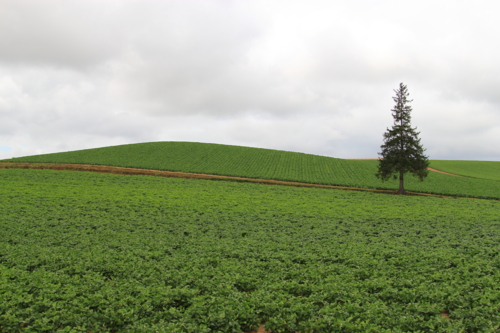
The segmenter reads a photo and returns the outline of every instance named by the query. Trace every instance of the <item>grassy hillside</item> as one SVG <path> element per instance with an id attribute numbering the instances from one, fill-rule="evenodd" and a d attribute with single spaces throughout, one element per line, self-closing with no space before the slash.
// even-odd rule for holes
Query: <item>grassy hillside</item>
<path id="1" fill-rule="evenodd" d="M 464 176 L 478 178 L 494 180 L 500 181 L 500 162 L 496 161 L 464 161 L 442 160 L 433 160 L 431 163 L 431 167 L 439 170 L 447 172 Z"/>
<path id="2" fill-rule="evenodd" d="M 385 189 L 397 189 L 397 181 L 382 182 L 375 177 L 377 161 L 352 161 L 315 155 L 274 150 L 215 144 L 184 142 L 151 142 L 91 149 L 60 153 L 31 156 L 12 159 L 9 161 L 92 164 L 175 171 L 244 177 L 304 182 L 309 183 Z M 451 195 L 493 198 L 500 198 L 500 182 L 494 182 L 484 179 L 461 178 L 433 173 L 422 183 L 410 176 L 406 178 L 406 188 L 411 191 Z"/>
<path id="3" fill-rule="evenodd" d="M 0 169 L 0 332 L 236 332 L 249 332 L 261 323 L 274 332 L 493 332 L 499 330 L 500 278 L 500 202 L 487 200 L 392 196 L 371 193 L 168 178 L 44 170 Z"/>
<path id="4" fill-rule="evenodd" d="M 341 176 L 349 163 L 341 159 L 275 150 L 226 145 L 188 142 L 150 142 L 57 153 L 15 158 L 14 161 L 94 164 L 175 171 L 251 177 L 256 178 L 260 177 L 277 179 L 290 178 L 296 179 L 309 177 L 305 173 L 306 169 L 316 180 L 328 179 L 335 174 Z"/>

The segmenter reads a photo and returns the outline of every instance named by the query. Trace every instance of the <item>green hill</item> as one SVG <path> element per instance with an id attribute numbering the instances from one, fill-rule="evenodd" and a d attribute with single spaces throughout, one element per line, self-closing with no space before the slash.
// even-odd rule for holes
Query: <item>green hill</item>
<path id="1" fill-rule="evenodd" d="M 494 180 L 500 181 L 500 162 L 496 161 L 465 161 L 443 160 L 432 160 L 431 167 L 439 170 L 463 176 L 470 177 Z"/>
<path id="2" fill-rule="evenodd" d="M 163 170 L 221 175 L 286 180 L 308 181 L 325 183 L 336 182 L 331 178 L 343 178 L 345 173 L 350 174 L 349 162 L 341 159 L 275 150 L 226 145 L 188 142 L 149 142 L 58 153 L 30 156 L 12 159 L 17 162 L 38 162 L 61 163 L 91 164 Z"/>
<path id="3" fill-rule="evenodd" d="M 243 177 L 269 179 L 368 188 L 397 189 L 397 181 L 382 182 L 375 177 L 377 161 L 354 161 L 315 155 L 275 150 L 226 145 L 188 142 L 149 142 L 58 153 L 38 155 L 16 158 L 3 161 L 89 164 L 128 167 Z M 424 182 L 420 182 L 415 178 L 410 176 L 406 177 L 406 188 L 411 191 L 449 195 L 491 198 L 500 198 L 500 182 L 493 182 L 487 179 L 477 179 L 462 177 L 455 177 L 432 172 Z"/>

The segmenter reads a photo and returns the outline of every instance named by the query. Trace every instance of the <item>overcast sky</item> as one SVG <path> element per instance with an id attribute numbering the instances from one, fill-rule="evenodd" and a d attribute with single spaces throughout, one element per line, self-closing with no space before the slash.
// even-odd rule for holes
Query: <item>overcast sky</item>
<path id="1" fill-rule="evenodd" d="M 430 159 L 500 160 L 500 2 L 479 0 L 376 0 L 277 1 L 185 0 L 174 1 L 46 0 L 0 0 L 0 158 L 151 141 L 189 141 L 229 144 L 286 150 L 344 158 L 375 158 L 380 150 L 383 134 L 392 124 L 393 91 L 402 82 L 406 84 L 413 100 L 412 124 L 420 133 L 421 141 Z"/>

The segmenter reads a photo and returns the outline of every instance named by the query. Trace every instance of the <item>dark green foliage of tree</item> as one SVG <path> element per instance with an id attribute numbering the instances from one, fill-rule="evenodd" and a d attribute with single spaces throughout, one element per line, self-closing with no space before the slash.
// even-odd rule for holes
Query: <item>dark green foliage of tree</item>
<path id="1" fill-rule="evenodd" d="M 376 176 L 384 181 L 388 180 L 392 177 L 396 180 L 399 176 L 399 194 L 404 194 L 404 174 L 410 173 L 416 176 L 422 181 L 428 174 L 428 169 L 429 163 L 428 158 L 424 154 L 425 149 L 421 145 L 416 128 L 412 128 L 410 123 L 412 107 L 408 105 L 412 100 L 408 100 L 409 93 L 406 86 L 400 82 L 399 90 L 395 90 L 396 95 L 393 99 L 396 104 L 392 110 L 393 114 L 394 122 L 392 129 L 388 129 L 384 134 L 384 143 L 381 147 L 380 157 L 378 169 Z"/>

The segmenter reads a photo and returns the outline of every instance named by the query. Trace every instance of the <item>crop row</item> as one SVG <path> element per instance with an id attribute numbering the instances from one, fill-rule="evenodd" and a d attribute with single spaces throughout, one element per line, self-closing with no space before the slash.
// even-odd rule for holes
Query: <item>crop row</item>
<path id="1" fill-rule="evenodd" d="M 499 201 L 391 196 L 370 193 L 282 187 L 240 183 L 51 171 L 51 170 L 1 170 L 0 205 L 0 331 L 5 332 L 126 332 L 249 332 L 262 323 L 273 332 L 389 332 L 409 332 L 494 331 L 500 322 L 500 240 Z"/>
<path id="2" fill-rule="evenodd" d="M 91 164 L 186 172 L 301 182 L 320 184 L 348 186 L 367 188 L 397 189 L 398 185 L 396 180 L 383 182 L 374 177 L 377 170 L 377 161 L 352 161 L 322 156 L 273 150 L 224 145 L 182 142 L 153 142 L 50 154 L 11 159 L 17 162 L 38 162 Z M 425 181 L 421 182 L 411 176 L 406 177 L 406 188 L 411 191 L 458 196 L 464 196 L 500 199 L 500 181 L 462 177 L 454 177 L 432 172 Z"/>
<path id="3" fill-rule="evenodd" d="M 485 179 L 500 181 L 500 161 L 464 161 L 442 160 L 432 160 L 431 167 L 447 172 L 468 177 L 471 177 Z"/>

